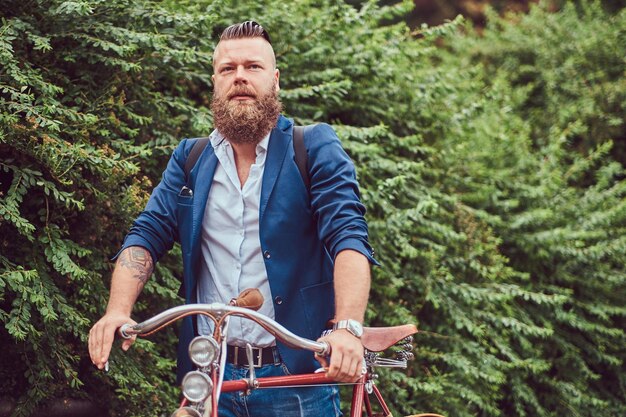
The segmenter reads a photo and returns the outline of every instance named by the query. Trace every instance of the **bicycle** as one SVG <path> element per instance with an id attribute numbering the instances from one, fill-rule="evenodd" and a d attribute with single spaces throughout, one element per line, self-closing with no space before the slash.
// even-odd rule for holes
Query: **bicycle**
<path id="1" fill-rule="evenodd" d="M 275 321 L 251 309 L 262 304 L 263 300 L 259 290 L 246 290 L 228 305 L 220 303 L 202 304 L 192 304 L 171 308 L 143 322 L 134 325 L 126 324 L 119 329 L 119 334 L 124 338 L 149 336 L 180 319 L 192 315 L 205 315 L 215 323 L 213 336 L 198 336 L 192 340 L 189 346 L 190 359 L 199 368 L 186 374 L 182 382 L 183 399 L 179 408 L 172 413 L 171 417 L 218 417 L 217 406 L 221 392 L 248 391 L 256 389 L 275 388 L 295 386 L 332 384 L 336 382 L 321 372 L 275 377 L 255 378 L 252 348 L 249 344 L 246 349 L 249 368 L 249 379 L 223 381 L 223 372 L 226 359 L 226 338 L 229 317 L 234 316 L 244 317 L 257 323 L 289 347 L 308 350 L 319 355 L 326 356 L 330 354 L 329 344 L 303 338 L 294 334 Z M 375 383 L 377 376 L 373 371 L 375 367 L 406 368 L 408 361 L 413 359 L 412 346 L 413 335 L 418 332 L 415 325 L 408 324 L 394 327 L 366 327 L 361 338 L 365 350 L 363 374 L 353 387 L 350 417 L 360 417 L 365 412 L 367 417 L 391 417 L 391 413 Z M 383 358 L 381 352 L 394 346 L 398 348 L 395 358 Z M 444 417 L 438 414 L 425 413 L 406 417 Z M 373 411 L 370 395 L 374 396 L 378 403 L 379 412 Z"/>

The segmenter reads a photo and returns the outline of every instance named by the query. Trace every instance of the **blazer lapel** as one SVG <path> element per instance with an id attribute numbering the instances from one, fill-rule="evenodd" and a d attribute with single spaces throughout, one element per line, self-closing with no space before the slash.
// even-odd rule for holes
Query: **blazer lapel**
<path id="1" fill-rule="evenodd" d="M 292 137 L 290 133 L 292 125 L 290 120 L 280 116 L 277 125 L 272 131 L 269 142 L 266 162 L 264 170 L 261 194 L 259 217 L 259 222 L 262 222 L 265 210 L 278 176 L 283 164 L 286 153 L 292 141 Z"/>
<path id="2" fill-rule="evenodd" d="M 194 186 L 193 193 L 194 193 L 193 212 L 191 249 L 199 248 L 197 244 L 199 238 L 206 205 L 214 174 L 218 163 L 218 159 L 214 153 L 213 149 L 210 143 L 209 143 L 198 161 L 195 171 L 192 175 L 191 182 Z"/>

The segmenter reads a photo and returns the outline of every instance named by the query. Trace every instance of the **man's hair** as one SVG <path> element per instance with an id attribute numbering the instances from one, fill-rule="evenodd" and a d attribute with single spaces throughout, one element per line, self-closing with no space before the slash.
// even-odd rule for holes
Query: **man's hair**
<path id="1" fill-rule="evenodd" d="M 240 23 L 234 24 L 224 29 L 219 39 L 221 41 L 236 39 L 258 37 L 263 37 L 271 46 L 271 41 L 268 32 L 257 22 L 251 20 Z"/>

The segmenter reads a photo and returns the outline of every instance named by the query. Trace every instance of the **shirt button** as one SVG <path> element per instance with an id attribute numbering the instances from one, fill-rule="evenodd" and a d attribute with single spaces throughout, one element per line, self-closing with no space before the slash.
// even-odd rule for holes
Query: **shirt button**
<path id="1" fill-rule="evenodd" d="M 283 300 L 282 299 L 280 296 L 276 296 L 274 300 L 278 305 L 282 304 Z"/>
<path id="2" fill-rule="evenodd" d="M 271 255 L 269 251 L 267 250 L 263 252 L 263 254 L 264 258 L 269 259 L 271 258 Z"/>

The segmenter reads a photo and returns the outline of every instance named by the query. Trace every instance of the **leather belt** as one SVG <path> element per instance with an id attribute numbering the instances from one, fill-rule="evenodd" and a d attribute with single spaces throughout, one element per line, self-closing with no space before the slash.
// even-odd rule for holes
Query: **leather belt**
<path id="1" fill-rule="evenodd" d="M 280 363 L 280 357 L 277 349 L 274 345 L 270 347 L 260 348 L 252 347 L 252 355 L 254 367 L 260 367 L 266 365 Z M 242 347 L 227 345 L 227 352 L 226 361 L 239 366 L 248 366 L 248 362 L 246 348 Z"/>

